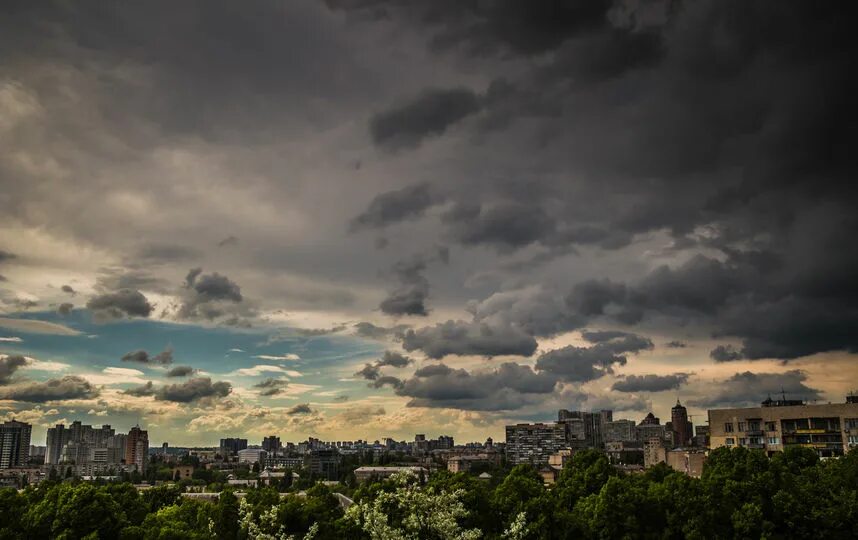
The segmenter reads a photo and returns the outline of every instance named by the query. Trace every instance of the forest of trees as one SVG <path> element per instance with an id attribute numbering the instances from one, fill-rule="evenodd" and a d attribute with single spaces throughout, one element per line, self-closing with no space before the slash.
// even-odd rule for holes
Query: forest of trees
<path id="1" fill-rule="evenodd" d="M 813 451 L 795 447 L 769 458 L 759 451 L 721 449 L 712 451 L 701 479 L 691 478 L 661 465 L 640 474 L 623 474 L 610 465 L 603 454 L 593 451 L 578 452 L 563 470 L 556 484 L 547 489 L 533 468 L 521 465 L 488 481 L 463 473 L 435 472 L 423 486 L 417 478 L 405 475 L 341 490 L 356 501 L 345 513 L 331 489 L 320 483 L 304 491 L 282 494 L 271 488 L 252 489 L 241 499 L 226 490 L 215 503 L 181 496 L 179 485 L 163 485 L 139 492 L 129 483 L 98 485 L 71 480 L 47 482 L 22 490 L 0 489 L 0 539 L 226 539 L 275 540 L 288 539 L 505 539 L 722 538 L 858 538 L 858 450 L 838 459 L 819 461 Z"/>

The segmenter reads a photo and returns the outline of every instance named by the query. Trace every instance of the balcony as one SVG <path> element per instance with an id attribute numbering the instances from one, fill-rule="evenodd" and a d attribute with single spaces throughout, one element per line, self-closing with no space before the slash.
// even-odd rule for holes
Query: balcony
<path id="1" fill-rule="evenodd" d="M 746 432 L 746 433 L 748 437 L 762 437 L 765 435 L 764 431 L 760 430 L 750 430 Z"/>

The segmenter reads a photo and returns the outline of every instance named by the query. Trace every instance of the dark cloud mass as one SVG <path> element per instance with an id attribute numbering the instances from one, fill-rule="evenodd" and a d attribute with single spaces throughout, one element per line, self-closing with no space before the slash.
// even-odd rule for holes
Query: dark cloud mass
<path id="1" fill-rule="evenodd" d="M 299 404 L 292 407 L 287 410 L 285 414 L 292 415 L 299 415 L 310 414 L 314 412 L 308 403 Z"/>
<path id="2" fill-rule="evenodd" d="M 717 362 L 725 362 L 741 360 L 743 358 L 742 354 L 731 346 L 727 345 L 719 345 L 710 352 L 710 357 Z"/>
<path id="3" fill-rule="evenodd" d="M 370 130 L 373 140 L 377 145 L 394 147 L 401 146 L 415 146 L 425 137 L 443 134 L 446 129 L 458 121 L 478 111 L 480 107 L 480 98 L 471 90 L 464 88 L 454 88 L 452 89 L 427 89 L 413 100 L 398 107 L 375 114 L 370 123 Z"/>
<path id="4" fill-rule="evenodd" d="M 630 375 L 613 384 L 612 389 L 616 391 L 625 392 L 659 392 L 669 390 L 677 389 L 688 380 L 689 375 L 685 373 L 678 373 L 664 376 L 651 374 L 645 375 Z"/>
<path id="5" fill-rule="evenodd" d="M 289 385 L 288 381 L 281 379 L 267 378 L 253 385 L 255 388 L 259 389 L 259 395 L 268 397 L 278 395 Z"/>
<path id="6" fill-rule="evenodd" d="M 126 362 L 133 362 L 145 364 L 162 365 L 168 365 L 173 363 L 173 350 L 168 348 L 157 354 L 150 356 L 148 352 L 142 349 L 129 352 L 121 357 L 121 361 Z"/>
<path id="7" fill-rule="evenodd" d="M 169 370 L 166 374 L 167 377 L 184 377 L 189 376 L 195 374 L 197 370 L 190 366 L 175 366 Z"/>
<path id="8" fill-rule="evenodd" d="M 149 317 L 154 307 L 140 291 L 125 288 L 112 292 L 104 293 L 90 298 L 86 305 L 96 319 L 107 320 L 120 319 L 126 317 Z"/>
<path id="9" fill-rule="evenodd" d="M 142 385 L 125 390 L 121 393 L 136 397 L 144 397 L 151 396 L 155 394 L 155 389 L 154 385 L 152 381 L 148 381 L 148 382 Z"/>
<path id="10" fill-rule="evenodd" d="M 41 403 L 77 399 L 89 399 L 97 397 L 100 393 L 98 389 L 82 377 L 71 375 L 60 378 L 45 380 L 20 383 L 0 389 L 0 399 L 6 399 L 34 403 Z"/>
<path id="11" fill-rule="evenodd" d="M 530 356 L 536 351 L 537 343 L 533 336 L 515 327 L 509 326 L 493 326 L 485 323 L 448 320 L 450 321 L 432 326 L 406 331 L 403 335 L 403 348 L 407 351 L 420 350 L 429 357 L 438 359 L 448 355 L 469 355 L 488 356 L 513 355 Z"/>
<path id="12" fill-rule="evenodd" d="M 350 228 L 354 231 L 365 229 L 382 228 L 386 226 L 422 216 L 427 209 L 443 201 L 443 198 L 438 195 L 429 184 L 419 183 L 401 189 L 380 194 L 373 198 L 368 207 L 364 212 L 353 219 Z"/>
<path id="13" fill-rule="evenodd" d="M 768 397 L 779 395 L 783 392 L 790 399 L 815 400 L 821 397 L 819 391 L 806 385 L 807 375 L 799 370 L 791 370 L 781 373 L 754 373 L 749 371 L 737 373 L 719 384 L 719 389 L 707 397 L 690 402 L 697 407 L 709 408 L 731 406 L 739 407 L 744 406 L 756 406 Z"/>
<path id="14" fill-rule="evenodd" d="M 26 358 L 20 355 L 8 355 L 0 359 L 0 385 L 4 385 L 8 384 L 15 373 L 20 367 L 27 365 L 27 361 Z"/>
<path id="15" fill-rule="evenodd" d="M 154 394 L 157 400 L 181 403 L 188 403 L 197 401 L 204 398 L 222 398 L 228 396 L 232 391 L 232 385 L 228 382 L 222 381 L 214 382 L 208 377 L 201 377 L 190 379 L 183 383 L 161 386 Z"/>

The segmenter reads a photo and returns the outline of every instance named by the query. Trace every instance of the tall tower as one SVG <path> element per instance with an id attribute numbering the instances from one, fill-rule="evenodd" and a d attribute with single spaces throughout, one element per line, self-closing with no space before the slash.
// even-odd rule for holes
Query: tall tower
<path id="1" fill-rule="evenodd" d="M 689 442 L 692 436 L 690 425 L 688 421 L 687 409 L 681 404 L 678 398 L 677 403 L 671 410 L 671 418 L 672 428 L 674 432 L 674 446 L 686 446 Z"/>
<path id="2" fill-rule="evenodd" d="M 0 469 L 22 466 L 26 465 L 29 458 L 29 451 L 32 426 L 30 424 L 13 420 L 0 424 Z"/>
<path id="3" fill-rule="evenodd" d="M 138 471 L 142 473 L 145 469 L 148 456 L 148 431 L 140 429 L 139 424 L 131 429 L 126 439 L 125 460 L 127 466 L 135 465 Z"/>

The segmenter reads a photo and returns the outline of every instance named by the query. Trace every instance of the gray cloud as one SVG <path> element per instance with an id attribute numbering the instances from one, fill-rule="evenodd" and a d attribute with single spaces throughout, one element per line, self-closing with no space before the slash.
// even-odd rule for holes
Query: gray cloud
<path id="1" fill-rule="evenodd" d="M 150 264 L 180 262 L 201 258 L 201 252 L 194 248 L 175 244 L 159 243 L 154 243 L 143 246 L 136 254 L 138 258 Z"/>
<path id="2" fill-rule="evenodd" d="M 670 348 L 685 348 L 688 346 L 685 342 L 677 340 L 673 340 L 666 343 L 665 342 L 665 347 Z"/>
<path id="3" fill-rule="evenodd" d="M 407 366 L 413 362 L 412 359 L 398 352 L 386 350 L 383 355 L 375 364 L 380 367 L 385 366 L 389 366 L 397 368 L 402 368 Z"/>
<path id="4" fill-rule="evenodd" d="M 312 414 L 314 411 L 307 402 L 303 404 L 298 404 L 288 409 L 286 412 L 287 415 L 297 415 Z"/>
<path id="5" fill-rule="evenodd" d="M 380 375 L 380 370 L 378 366 L 373 364 L 367 363 L 362 369 L 354 374 L 368 380 L 373 380 L 377 379 Z"/>
<path id="6" fill-rule="evenodd" d="M 557 381 L 551 376 L 534 372 L 530 367 L 511 363 L 504 363 L 494 369 L 484 370 L 471 373 L 463 369 L 454 369 L 442 364 L 430 365 L 417 370 L 412 378 L 402 381 L 395 391 L 398 395 L 410 397 L 409 406 L 418 407 L 436 407 L 472 410 L 507 410 L 516 409 L 536 401 L 553 392 Z"/>
<path id="7" fill-rule="evenodd" d="M 626 376 L 621 380 L 613 384 L 612 390 L 623 392 L 659 392 L 678 388 L 687 381 L 689 374 L 685 373 L 677 373 L 663 376 L 654 374 L 640 375 L 630 375 Z"/>
<path id="8" fill-rule="evenodd" d="M 537 360 L 536 369 L 543 372 L 550 373 L 568 382 L 584 382 L 596 379 L 613 372 L 613 365 L 625 365 L 627 361 L 626 353 L 637 353 L 643 350 L 652 349 L 653 345 L 651 341 L 638 335 L 621 332 L 585 332 L 589 337 L 591 341 L 598 341 L 594 346 L 588 348 L 572 346 L 568 346 L 543 353 Z"/>
<path id="9" fill-rule="evenodd" d="M 432 187 L 426 183 L 419 183 L 396 190 L 380 194 L 373 198 L 368 207 L 364 212 L 354 218 L 351 223 L 351 230 L 356 231 L 366 229 L 382 228 L 386 226 L 422 216 L 427 209 L 443 201 L 443 197 L 433 191 Z"/>
<path id="10" fill-rule="evenodd" d="M 142 349 L 129 352 L 121 357 L 121 361 L 126 362 L 132 362 L 157 365 L 168 365 L 173 363 L 173 350 L 168 348 L 157 354 L 150 356 L 148 352 Z"/>
<path id="11" fill-rule="evenodd" d="M 431 358 L 441 358 L 447 355 L 469 355 L 488 356 L 513 355 L 530 356 L 536 351 L 537 343 L 533 336 L 515 327 L 509 326 L 495 326 L 484 323 L 447 320 L 449 321 L 416 330 L 408 330 L 403 335 L 403 348 L 407 351 L 421 350 Z"/>
<path id="12" fill-rule="evenodd" d="M 57 313 L 63 316 L 69 315 L 74 309 L 74 305 L 70 303 L 62 303 L 57 306 Z"/>
<path id="13" fill-rule="evenodd" d="M 152 381 L 148 381 L 148 382 L 142 385 L 125 390 L 121 393 L 128 395 L 136 397 L 145 397 L 154 395 L 156 391 L 155 387 Z"/>
<path id="14" fill-rule="evenodd" d="M 227 277 L 216 272 L 209 274 L 204 274 L 201 268 L 192 268 L 186 275 L 184 287 L 180 293 L 182 297 L 182 302 L 176 313 L 177 318 L 188 320 L 211 320 L 221 319 L 224 324 L 231 326 L 248 326 L 249 322 L 245 316 L 253 315 L 253 309 L 247 306 L 239 285 Z"/>
<path id="15" fill-rule="evenodd" d="M 737 351 L 730 345 L 718 345 L 710 353 L 710 357 L 717 362 L 722 362 L 737 361 L 743 359 L 741 352 Z"/>
<path id="16" fill-rule="evenodd" d="M 168 401 L 180 403 L 189 403 L 205 398 L 220 398 L 228 396 L 232 391 L 232 385 L 228 382 L 222 381 L 214 382 L 208 377 L 200 377 L 187 380 L 182 383 L 162 386 L 156 391 L 155 395 L 156 399 L 163 401 Z"/>
<path id="17" fill-rule="evenodd" d="M 166 374 L 167 377 L 184 377 L 192 375 L 198 371 L 196 369 L 190 366 L 175 366 L 169 370 Z"/>
<path id="18" fill-rule="evenodd" d="M 287 380 L 272 378 L 267 378 L 253 385 L 254 388 L 260 389 L 260 396 L 272 396 L 280 394 L 289 384 Z"/>
<path id="19" fill-rule="evenodd" d="M 62 291 L 69 294 L 73 296 L 77 294 L 74 288 L 73 288 L 69 285 L 66 284 L 61 286 L 61 291 Z"/>
<path id="20" fill-rule="evenodd" d="M 575 329 L 585 324 L 586 319 L 571 312 L 564 304 L 561 296 L 554 291 L 539 287 L 529 288 L 498 292 L 479 302 L 472 303 L 467 307 L 477 321 L 500 327 L 508 326 L 518 328 L 527 333 L 539 337 L 549 337 Z"/>
<path id="21" fill-rule="evenodd" d="M 472 90 L 465 88 L 453 88 L 449 89 L 431 88 L 423 91 L 419 96 L 408 102 L 374 115 L 370 123 L 370 132 L 375 144 L 392 148 L 417 146 L 424 138 L 443 134 L 449 127 L 466 117 L 479 111 L 481 107 L 480 98 Z"/>
<path id="22" fill-rule="evenodd" d="M 819 391 L 805 384 L 807 377 L 805 373 L 799 370 L 791 370 L 781 373 L 754 373 L 749 371 L 738 373 L 723 381 L 719 381 L 717 390 L 708 397 L 690 401 L 691 405 L 704 408 L 731 406 L 753 406 L 757 405 L 768 397 L 785 392 L 790 399 L 816 400 L 822 398 Z"/>
<path id="23" fill-rule="evenodd" d="M 410 328 L 408 325 L 398 325 L 391 327 L 386 327 L 378 326 L 368 322 L 359 322 L 352 325 L 355 331 L 355 335 L 365 338 L 377 340 L 383 340 L 397 334 L 401 333 Z"/>
<path id="24" fill-rule="evenodd" d="M 120 289 L 116 291 L 104 293 L 90 298 L 85 306 L 92 311 L 95 320 L 111 320 L 129 317 L 148 317 L 152 312 L 154 307 L 140 291 L 131 289 Z"/>
<path id="25" fill-rule="evenodd" d="M 394 376 L 388 376 L 382 375 L 374 379 L 369 385 L 370 387 L 378 389 L 388 385 L 392 388 L 397 389 L 401 388 L 403 384 L 402 380 Z"/>
<path id="26" fill-rule="evenodd" d="M 27 382 L 5 387 L 0 392 L 0 399 L 5 399 L 35 403 L 76 399 L 91 399 L 99 396 L 99 390 L 83 378 L 78 376 L 71 375 L 60 378 L 37 382 Z"/>
<path id="27" fill-rule="evenodd" d="M 28 363 L 25 357 L 18 355 L 8 355 L 0 359 L 0 385 L 4 385 L 9 384 L 13 375 L 19 368 L 24 366 Z"/>

